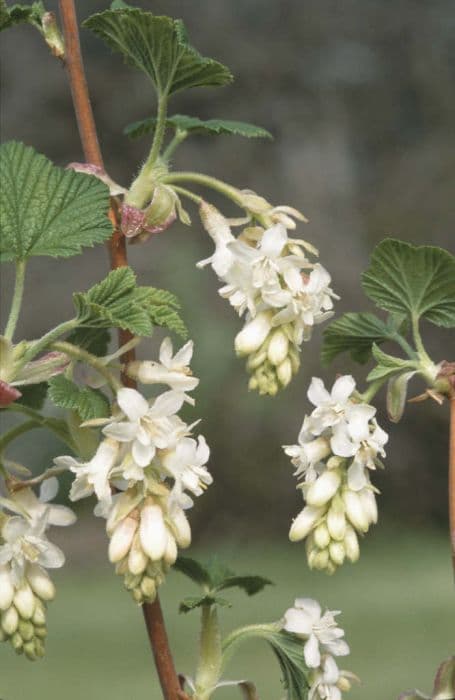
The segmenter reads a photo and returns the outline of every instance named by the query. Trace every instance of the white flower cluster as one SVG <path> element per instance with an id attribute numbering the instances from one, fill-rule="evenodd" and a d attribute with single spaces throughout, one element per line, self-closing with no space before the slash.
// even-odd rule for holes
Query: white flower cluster
<path id="1" fill-rule="evenodd" d="M 290 540 L 296 541 L 306 538 L 308 560 L 310 567 L 333 573 L 345 560 L 356 561 L 360 555 L 357 533 L 366 533 L 370 525 L 377 522 L 377 505 L 369 474 L 379 463 L 379 456 L 385 457 L 384 446 L 389 438 L 375 420 L 376 408 L 365 403 L 356 402 L 353 396 L 355 381 L 351 376 L 345 375 L 337 379 L 330 394 L 325 388 L 321 379 L 313 378 L 308 391 L 308 398 L 315 407 L 311 415 L 305 417 L 298 439 L 299 444 L 282 447 L 295 466 L 306 505 L 294 521 L 290 530 Z"/>
<path id="2" fill-rule="evenodd" d="M 55 597 L 55 587 L 45 569 L 62 567 L 65 560 L 63 552 L 46 538 L 46 530 L 50 525 L 65 526 L 75 523 L 75 515 L 68 507 L 49 504 L 56 494 L 58 489 L 57 479 L 51 478 L 42 484 L 38 498 L 30 488 L 24 488 L 1 500 L 2 505 L 6 510 L 16 514 L 12 516 L 0 511 L 0 640 L 9 641 L 17 653 L 23 653 L 31 660 L 44 656 L 44 644 L 47 633 L 46 622 L 46 604 Z"/>
<path id="3" fill-rule="evenodd" d="M 330 276 L 323 266 L 308 259 L 305 250 L 317 256 L 317 251 L 304 240 L 288 238 L 287 228 L 296 228 L 292 216 L 304 219 L 300 213 L 287 207 L 277 207 L 269 212 L 270 227 L 251 226 L 244 229 L 238 237 L 233 236 L 228 220 L 213 206 L 203 202 L 200 208 L 201 221 L 215 243 L 215 252 L 211 257 L 198 263 L 199 268 L 209 264 L 225 285 L 218 292 L 231 303 L 239 315 L 247 314 L 244 328 L 236 335 L 235 346 L 238 356 L 247 357 L 247 370 L 251 375 L 249 387 L 263 394 L 276 394 L 280 388 L 287 386 L 300 366 L 299 352 L 302 342 L 310 339 L 313 326 L 332 316 L 333 298 L 337 298 L 330 287 Z"/>
<path id="4" fill-rule="evenodd" d="M 57 458 L 56 464 L 70 469 L 76 476 L 70 492 L 70 499 L 75 500 L 95 494 L 98 500 L 95 513 L 107 518 L 107 531 L 110 537 L 109 558 L 116 566 L 117 573 L 124 576 L 125 585 L 138 603 L 153 600 L 166 572 L 176 559 L 178 547 L 188 547 L 191 540 L 190 527 L 184 511 L 193 505 L 192 496 L 200 496 L 213 480 L 205 465 L 209 457 L 209 449 L 203 435 L 196 440 L 190 435 L 194 425 L 187 425 L 178 414 L 184 402 L 195 403 L 186 393 L 196 387 L 199 380 L 192 376 L 189 366 L 194 347 L 190 340 L 174 357 L 170 339 L 166 338 L 161 345 L 159 362 L 133 362 L 127 368 L 128 374 L 146 384 L 167 384 L 171 389 L 147 400 L 138 390 L 125 387 L 118 391 L 115 410 L 112 418 L 88 422 L 102 427 L 104 437 L 92 459 L 85 463 L 67 456 Z"/>
<path id="5" fill-rule="evenodd" d="M 309 677 L 310 685 L 309 700 L 341 700 L 342 692 L 350 689 L 352 680 L 356 678 L 352 673 L 338 669 L 334 656 L 344 656 L 349 654 L 349 647 L 344 638 L 344 631 L 336 624 L 335 617 L 340 612 L 326 610 L 323 615 L 321 607 L 317 601 L 307 598 L 300 598 L 295 600 L 294 607 L 287 610 L 283 619 L 283 630 L 303 640 L 304 644 L 303 652 L 306 664 L 310 672 Z"/>

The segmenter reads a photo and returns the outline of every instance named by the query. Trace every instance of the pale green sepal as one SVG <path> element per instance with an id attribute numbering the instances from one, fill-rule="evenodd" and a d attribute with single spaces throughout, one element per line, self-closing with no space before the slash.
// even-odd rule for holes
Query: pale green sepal
<path id="1" fill-rule="evenodd" d="M 386 403 L 389 419 L 396 424 L 402 417 L 406 401 L 408 384 L 410 379 L 416 374 L 416 371 L 410 371 L 391 377 L 388 382 Z"/>

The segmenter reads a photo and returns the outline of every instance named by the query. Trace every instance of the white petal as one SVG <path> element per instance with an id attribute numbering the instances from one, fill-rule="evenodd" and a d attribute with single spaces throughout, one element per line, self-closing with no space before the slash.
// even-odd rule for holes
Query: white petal
<path id="1" fill-rule="evenodd" d="M 46 568 L 59 568 L 64 565 L 65 560 L 65 556 L 62 550 L 58 547 L 50 542 L 46 542 L 46 548 L 40 555 L 38 559 L 39 563 Z"/>
<path id="2" fill-rule="evenodd" d="M 192 358 L 193 352 L 194 344 L 192 340 L 190 340 L 177 352 L 173 359 L 173 367 L 185 367 L 189 365 Z"/>
<path id="3" fill-rule="evenodd" d="M 167 336 L 162 342 L 160 347 L 159 356 L 160 361 L 165 367 L 169 367 L 171 364 L 173 352 L 173 348 L 171 339 Z"/>
<path id="4" fill-rule="evenodd" d="M 351 395 L 355 388 L 355 381 L 351 375 L 345 375 L 338 378 L 335 382 L 332 389 L 331 396 L 332 400 L 337 403 L 344 404 Z"/>
<path id="5" fill-rule="evenodd" d="M 149 405 L 147 401 L 139 392 L 132 388 L 124 387 L 117 392 L 117 401 L 121 409 L 131 421 L 136 421 L 143 417 L 149 411 Z"/>
<path id="6" fill-rule="evenodd" d="M 170 416 L 176 414 L 182 406 L 185 399 L 184 394 L 176 391 L 169 391 L 162 394 L 155 399 L 151 410 L 152 416 L 163 417 Z"/>
<path id="7" fill-rule="evenodd" d="M 315 668 L 319 667 L 321 660 L 318 641 L 315 635 L 311 634 L 310 638 L 309 638 L 304 647 L 304 656 L 306 663 L 309 668 Z"/>
<path id="8" fill-rule="evenodd" d="M 318 406 L 324 405 L 330 401 L 330 395 L 324 386 L 322 379 L 313 376 L 307 394 L 309 400 L 313 405 Z"/>
<path id="9" fill-rule="evenodd" d="M 348 457 L 352 456 L 356 453 L 358 446 L 352 443 L 346 432 L 345 426 L 340 425 L 334 427 L 334 433 L 330 441 L 331 448 L 334 454 L 341 457 Z"/>
<path id="10" fill-rule="evenodd" d="M 366 486 L 368 482 L 364 466 L 359 463 L 354 461 L 349 468 L 347 473 L 348 479 L 348 485 L 351 490 L 355 491 L 359 491 Z"/>
<path id="11" fill-rule="evenodd" d="M 265 231 L 261 240 L 260 247 L 261 253 L 266 256 L 273 258 L 275 258 L 279 256 L 288 239 L 286 230 L 283 225 L 278 224 Z"/>
<path id="12" fill-rule="evenodd" d="M 74 512 L 69 508 L 65 506 L 61 505 L 54 505 L 49 507 L 49 517 L 48 519 L 49 525 L 60 526 L 68 526 L 73 524 L 76 522 L 77 518 Z"/>
<path id="13" fill-rule="evenodd" d="M 39 497 L 40 501 L 44 502 L 48 502 L 54 499 L 58 492 L 59 485 L 58 480 L 55 476 L 51 478 L 46 480 L 42 483 L 40 488 Z"/>
<path id="14" fill-rule="evenodd" d="M 313 625 L 310 617 L 304 611 L 298 610 L 295 608 L 290 608 L 285 612 L 283 629 L 291 633 L 299 635 L 307 636 L 311 634 Z"/>
<path id="15" fill-rule="evenodd" d="M 295 601 L 295 607 L 302 610 L 309 615 L 310 619 L 314 622 L 319 620 L 321 616 L 321 607 L 319 603 L 315 600 L 310 598 L 297 598 Z"/>
<path id="16" fill-rule="evenodd" d="M 154 444 L 144 445 L 137 441 L 134 441 L 132 449 L 132 456 L 134 461 L 141 467 L 147 467 L 153 459 L 155 453 L 155 449 Z"/>
<path id="17" fill-rule="evenodd" d="M 102 432 L 106 435 L 112 438 L 121 442 L 131 442 L 135 438 L 138 431 L 138 424 L 128 422 L 124 421 L 126 422 L 111 423 L 104 428 Z"/>

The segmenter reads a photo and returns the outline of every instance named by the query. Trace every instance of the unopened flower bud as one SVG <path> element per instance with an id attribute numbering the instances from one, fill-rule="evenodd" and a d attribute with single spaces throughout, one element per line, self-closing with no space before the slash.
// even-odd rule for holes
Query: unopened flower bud
<path id="1" fill-rule="evenodd" d="M 280 365 L 286 359 L 289 345 L 289 341 L 285 333 L 278 329 L 273 334 L 269 343 L 267 353 L 268 358 L 271 363 L 276 366 Z"/>
<path id="2" fill-rule="evenodd" d="M 139 531 L 141 544 L 143 549 L 152 561 L 158 561 L 163 557 L 167 543 L 167 533 L 162 511 L 160 507 L 155 505 L 147 505 L 142 510 Z"/>
<path id="3" fill-rule="evenodd" d="M 41 658 L 45 656 L 45 647 L 43 641 L 39 638 L 35 638 L 35 653 L 36 657 Z"/>
<path id="4" fill-rule="evenodd" d="M 235 348 L 238 355 L 243 356 L 257 351 L 265 340 L 271 328 L 270 314 L 267 310 L 259 313 L 256 317 L 247 323 L 244 327 L 237 335 L 235 339 Z"/>
<path id="5" fill-rule="evenodd" d="M 35 640 L 31 641 L 29 641 L 25 643 L 24 642 L 23 649 L 25 654 L 29 660 L 35 660 L 36 658 L 36 651 Z"/>
<path id="6" fill-rule="evenodd" d="M 305 507 L 294 520 L 291 526 L 289 534 L 289 539 L 294 542 L 304 539 L 311 531 L 314 527 L 315 523 L 321 518 L 325 511 L 325 508 L 310 506 L 305 506 Z"/>
<path id="7" fill-rule="evenodd" d="M 32 618 L 32 622 L 37 626 L 41 626 L 45 625 L 46 621 L 46 615 L 44 606 L 40 601 L 36 601 L 35 611 Z"/>
<path id="8" fill-rule="evenodd" d="M 325 524 L 321 523 L 314 531 L 314 539 L 317 546 L 321 549 L 325 549 L 329 544 L 331 540 L 330 534 Z"/>
<path id="9" fill-rule="evenodd" d="M 41 639 L 45 639 L 47 636 L 47 628 L 44 626 L 35 626 L 34 628 L 34 632 L 35 636 Z"/>
<path id="10" fill-rule="evenodd" d="M 143 550 L 140 542 L 140 538 L 137 532 L 132 543 L 131 548 L 128 555 L 128 568 L 131 573 L 135 575 L 141 574 L 145 571 L 147 564 L 148 560 L 146 555 Z"/>
<path id="11" fill-rule="evenodd" d="M 326 569 L 329 562 L 329 552 L 327 549 L 323 549 L 315 554 L 312 560 L 312 568 L 319 570 L 323 570 Z"/>
<path id="12" fill-rule="evenodd" d="M 346 554 L 343 544 L 339 542 L 332 542 L 329 547 L 330 558 L 335 564 L 339 566 L 343 564 Z"/>
<path id="13" fill-rule="evenodd" d="M 9 570 L 6 565 L 0 565 L 0 610 L 7 610 L 10 606 L 13 600 L 14 594 L 14 588 L 10 576 Z"/>
<path id="14" fill-rule="evenodd" d="M 54 599 L 56 592 L 55 587 L 49 576 L 43 568 L 36 564 L 32 564 L 27 567 L 27 578 L 34 593 L 43 600 L 49 601 Z"/>
<path id="15" fill-rule="evenodd" d="M 116 526 L 111 537 L 109 545 L 109 560 L 113 563 L 118 562 L 126 556 L 129 551 L 138 526 L 138 523 L 136 519 L 131 517 L 127 517 Z"/>
<path id="16" fill-rule="evenodd" d="M 368 518 L 363 507 L 362 502 L 357 493 L 347 489 L 343 494 L 343 499 L 346 511 L 346 515 L 354 527 L 361 532 L 365 532 L 368 530 L 369 526 Z"/>
<path id="17" fill-rule="evenodd" d="M 307 503 L 314 506 L 323 506 L 335 495 L 341 483 L 341 476 L 339 472 L 334 470 L 327 470 L 320 475 L 314 482 L 312 482 L 305 496 Z"/>
<path id="18" fill-rule="evenodd" d="M 175 562 L 177 558 L 178 554 L 177 544 L 174 537 L 168 532 L 168 540 L 165 553 L 164 554 L 164 561 L 168 566 L 172 566 Z"/>
<path id="19" fill-rule="evenodd" d="M 33 638 L 34 634 L 34 625 L 29 621 L 24 620 L 20 620 L 18 627 L 18 631 L 24 641 L 29 641 Z"/>
<path id="20" fill-rule="evenodd" d="M 23 648 L 24 641 L 20 633 L 16 632 L 12 635 L 11 640 L 11 644 L 14 650 L 17 652 Z"/>
<path id="21" fill-rule="evenodd" d="M 154 600 L 156 596 L 156 587 L 155 583 L 153 579 L 148 577 L 144 577 L 141 582 L 141 591 L 145 598 L 150 601 Z"/>
<path id="22" fill-rule="evenodd" d="M 172 512 L 172 524 L 175 538 L 178 545 L 182 548 L 186 548 L 190 546 L 191 542 L 191 530 L 189 522 L 183 510 L 181 509 L 177 509 Z"/>
<path id="23" fill-rule="evenodd" d="M 344 539 L 346 531 L 346 520 L 343 505 L 332 504 L 327 515 L 327 527 L 331 537 L 335 540 L 340 541 Z"/>
<path id="24" fill-rule="evenodd" d="M 22 619 L 30 619 L 33 615 L 35 608 L 35 597 L 30 587 L 27 583 L 23 583 L 20 588 L 17 589 L 14 598 L 14 604 Z"/>
<path id="25" fill-rule="evenodd" d="M 283 387 L 285 387 L 289 384 L 292 379 L 293 372 L 291 360 L 287 357 L 277 368 L 277 376 L 279 380 Z"/>
<path id="26" fill-rule="evenodd" d="M 367 516 L 370 523 L 376 524 L 378 519 L 378 512 L 376 500 L 374 493 L 368 489 L 364 489 L 358 494 L 362 504 L 363 508 Z"/>
<path id="27" fill-rule="evenodd" d="M 1 620 L 1 624 L 2 628 L 7 635 L 13 635 L 17 628 L 19 623 L 19 616 L 18 612 L 14 606 L 11 606 L 9 609 L 3 612 Z"/>
<path id="28" fill-rule="evenodd" d="M 352 685 L 348 678 L 344 677 L 346 676 L 341 676 L 338 680 L 336 684 L 337 687 L 343 692 L 348 692 L 352 687 Z"/>
<path id="29" fill-rule="evenodd" d="M 347 558 L 352 562 L 358 561 L 360 553 L 358 538 L 355 531 L 352 527 L 348 526 L 346 529 L 346 532 L 344 540 L 344 546 L 346 553 Z"/>

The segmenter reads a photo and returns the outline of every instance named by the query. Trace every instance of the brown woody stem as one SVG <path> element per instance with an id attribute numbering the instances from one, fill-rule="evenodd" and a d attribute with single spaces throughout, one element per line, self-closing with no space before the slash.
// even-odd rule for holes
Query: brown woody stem
<path id="1" fill-rule="evenodd" d="M 450 435 L 449 458 L 449 520 L 451 545 L 453 568 L 455 575 L 455 392 L 452 392 L 450 399 Z"/>
<path id="2" fill-rule="evenodd" d="M 66 48 L 65 62 L 68 73 L 79 132 L 86 161 L 105 169 L 99 145 L 94 118 L 89 96 L 79 41 L 79 33 L 74 0 L 59 0 L 60 11 Z M 159 599 L 157 598 L 153 604 L 143 604 L 143 611 L 147 629 L 163 694 L 165 700 L 181 700 L 186 697 L 182 692 L 170 649 Z M 127 265 L 126 241 L 119 228 L 119 210 L 117 201 L 112 198 L 109 216 L 114 228 L 114 232 L 108 244 L 112 270 Z M 131 339 L 131 333 L 119 329 L 119 344 L 123 345 Z M 134 360 L 134 348 L 122 358 L 127 362 Z M 125 385 L 134 386 L 134 382 L 123 375 L 122 380 Z"/>

